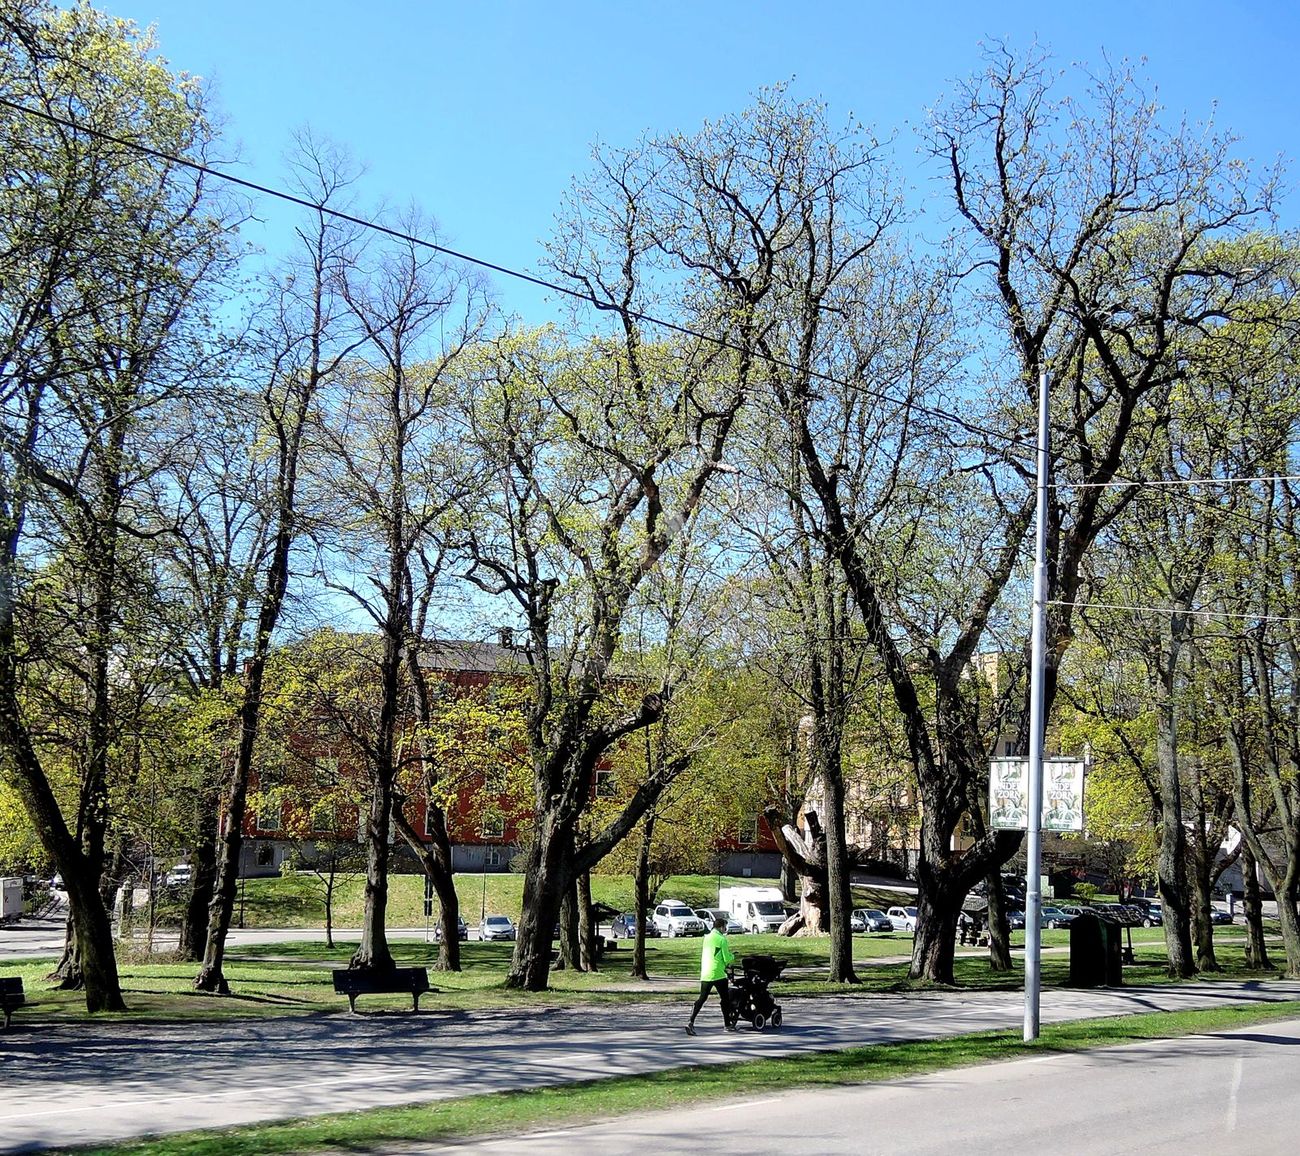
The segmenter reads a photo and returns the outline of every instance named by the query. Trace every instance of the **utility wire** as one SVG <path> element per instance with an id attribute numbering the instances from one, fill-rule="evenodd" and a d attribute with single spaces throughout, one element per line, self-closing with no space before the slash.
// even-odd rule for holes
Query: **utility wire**
<path id="1" fill-rule="evenodd" d="M 1165 479 L 1118 479 L 1107 482 L 1058 482 L 1049 484 L 1049 488 L 1062 489 L 1122 488 L 1136 486 L 1146 488 L 1184 486 L 1219 486 L 1244 485 L 1275 482 L 1300 482 L 1300 475 L 1268 475 L 1256 477 Z"/>
<path id="2" fill-rule="evenodd" d="M 886 392 L 851 383 L 814 369 L 806 369 L 762 351 L 748 351 L 731 341 L 649 313 L 603 301 L 590 293 L 469 254 L 366 218 L 324 205 L 281 189 L 255 182 L 191 159 L 0 97 L 0 107 L 63 127 L 293 205 L 436 253 L 442 256 L 581 301 L 601 311 L 625 315 L 640 322 L 734 352 L 747 353 L 774 366 L 797 373 L 806 373 L 813 379 L 847 389 L 854 389 L 876 400 L 910 409 L 1005 445 L 1007 449 L 1023 449 L 1027 455 L 1037 455 L 1037 442 L 988 429 L 949 411 L 893 396 Z M 1253 484 L 1274 481 L 1300 481 L 1300 474 L 1254 478 L 1154 479 L 1121 479 L 1104 482 L 1049 482 L 1050 489 L 1074 489 Z"/>
<path id="3" fill-rule="evenodd" d="M 1008 447 L 1021 447 L 1030 455 L 1037 451 L 1033 442 L 983 428 L 952 412 L 906 400 L 859 384 L 855 385 L 814 369 L 806 369 L 757 350 L 747 350 L 732 341 L 641 311 L 598 299 L 595 295 L 462 252 L 418 236 L 278 189 L 242 178 L 206 164 L 88 126 L 41 109 L 35 109 L 0 96 L 0 107 L 114 144 L 278 200 L 283 201 L 489 271 L 584 302 L 601 311 L 614 313 L 733 352 L 745 353 L 783 369 L 806 374 L 813 379 L 847 389 L 854 389 L 876 400 L 903 407 L 955 425 L 970 433 L 1005 442 Z"/>
<path id="4" fill-rule="evenodd" d="M 1203 608 L 1178 608 L 1117 603 L 1067 601 L 1059 600 L 1047 600 L 1046 605 L 1083 610 L 1097 609 L 1152 613 L 1168 615 L 1185 614 L 1197 617 L 1232 619 L 1259 622 L 1300 623 L 1300 617 L 1266 614 L 1251 614 Z"/>

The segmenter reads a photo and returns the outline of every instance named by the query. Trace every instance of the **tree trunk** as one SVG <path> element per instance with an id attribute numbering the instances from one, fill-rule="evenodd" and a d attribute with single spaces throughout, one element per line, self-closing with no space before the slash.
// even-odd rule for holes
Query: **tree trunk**
<path id="1" fill-rule="evenodd" d="M 571 884 L 564 893 L 560 907 L 558 948 L 559 956 L 555 967 L 572 971 L 581 970 L 580 959 L 578 901 L 576 891 L 576 884 Z"/>
<path id="2" fill-rule="evenodd" d="M 436 970 L 457 972 L 461 970 L 461 954 L 459 934 L 459 899 L 455 889 L 451 845 L 447 828 L 445 812 L 430 799 L 426 801 L 426 827 L 429 833 L 429 843 L 425 843 L 406 819 L 403 807 L 394 806 L 394 823 L 407 844 L 418 857 L 438 897 L 441 932 Z"/>
<path id="3" fill-rule="evenodd" d="M 917 920 L 909 978 L 949 985 L 955 985 L 954 962 L 957 922 L 966 888 L 959 890 L 953 885 L 949 873 L 935 870 L 935 866 L 943 858 L 924 853 L 924 846 L 927 835 L 928 819 L 922 818 L 923 851 L 918 868 L 918 883 Z"/>
<path id="4" fill-rule="evenodd" d="M 386 937 L 386 914 L 388 891 L 389 836 L 393 800 L 391 766 L 373 767 L 374 778 L 372 783 L 369 813 L 365 829 L 368 847 L 363 920 L 361 940 L 349 963 L 349 968 L 379 972 L 392 971 L 395 966 Z"/>
<path id="5" fill-rule="evenodd" d="M 1243 909 L 1247 933 L 1245 960 L 1247 967 L 1259 970 L 1268 970 L 1272 968 L 1267 949 L 1262 920 L 1262 896 L 1259 884 L 1257 863 L 1248 843 L 1243 840 L 1240 862 L 1243 881 Z"/>
<path id="6" fill-rule="evenodd" d="M 1278 914 L 1287 961 L 1284 977 L 1293 979 L 1300 978 L 1300 917 L 1297 912 L 1297 883 L 1293 873 L 1289 873 L 1284 887 L 1275 890 L 1278 910 Z"/>
<path id="7" fill-rule="evenodd" d="M 592 904 L 589 872 L 582 872 L 578 877 L 576 890 L 577 894 L 578 924 L 581 969 L 585 972 L 595 972 L 599 970 L 596 943 L 598 928 L 592 914 Z"/>
<path id="8" fill-rule="evenodd" d="M 649 905 L 649 856 L 657 814 L 652 810 L 646 814 L 641 844 L 638 853 L 635 872 L 635 908 L 636 928 L 631 976 L 642 979 L 648 979 L 645 954 L 645 920 Z"/>
<path id="9" fill-rule="evenodd" d="M 198 837 L 193 849 L 192 888 L 181 924 L 178 953 L 181 959 L 198 963 L 203 957 L 204 937 L 217 874 L 219 787 L 204 791 L 200 798 L 198 822 Z"/>
<path id="10" fill-rule="evenodd" d="M 987 917 L 989 940 L 989 957 L 991 970 L 998 973 L 1007 973 L 1013 970 L 1010 941 L 1010 930 L 1007 918 L 1005 897 L 1001 875 L 1000 864 L 995 864 L 985 877 L 988 902 Z"/>
<path id="11" fill-rule="evenodd" d="M 852 930 L 851 924 L 852 898 L 850 884 L 850 873 L 844 827 L 842 778 L 836 788 L 828 790 L 827 865 L 828 870 L 827 891 L 830 921 L 830 967 L 828 979 L 833 983 L 860 983 L 854 968 Z"/>
<path id="12" fill-rule="evenodd" d="M 549 809 L 541 811 L 527 855 L 521 913 L 511 968 L 506 981 L 506 987 L 535 992 L 546 991 L 549 977 L 552 931 L 559 916 L 561 899 L 569 892 L 572 881 L 572 864 L 573 833 Z"/>
<path id="13" fill-rule="evenodd" d="M 1222 971 L 1215 954 L 1211 917 L 1212 905 L 1212 885 L 1201 854 L 1193 854 L 1193 877 L 1191 881 L 1193 894 L 1193 927 L 1196 945 L 1196 960 L 1198 969 L 1203 972 L 1215 972 Z"/>

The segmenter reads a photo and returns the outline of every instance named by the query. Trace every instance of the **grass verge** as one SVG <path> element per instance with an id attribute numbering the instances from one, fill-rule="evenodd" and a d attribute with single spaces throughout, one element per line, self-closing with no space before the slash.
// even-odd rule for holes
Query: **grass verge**
<path id="1" fill-rule="evenodd" d="M 566 1126 L 640 1112 L 659 1110 L 716 1099 L 735 1099 L 803 1088 L 859 1084 L 984 1063 L 1185 1036 L 1300 1016 L 1300 1001 L 1174 1013 L 1156 1013 L 1044 1026 L 1040 1039 L 1027 1045 L 1015 1032 L 989 1032 L 936 1040 L 889 1044 L 771 1060 L 680 1068 L 649 1074 L 439 1101 L 430 1104 L 335 1115 L 275 1124 L 188 1133 L 125 1144 L 63 1150 L 83 1156 L 230 1156 L 374 1151 L 383 1147 L 493 1135 L 510 1135 L 541 1127 Z"/>

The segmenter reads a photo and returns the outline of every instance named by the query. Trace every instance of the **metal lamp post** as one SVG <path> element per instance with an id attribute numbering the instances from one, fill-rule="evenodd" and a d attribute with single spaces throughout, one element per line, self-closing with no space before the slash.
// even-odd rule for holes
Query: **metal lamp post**
<path id="1" fill-rule="evenodd" d="M 1023 1039 L 1027 1042 L 1038 1038 L 1040 1025 L 1041 951 L 1041 820 L 1043 789 L 1044 714 L 1044 664 L 1047 586 L 1047 504 L 1049 461 L 1049 395 L 1047 374 L 1040 374 L 1037 456 L 1036 540 L 1031 631 L 1031 665 L 1028 770 L 1029 787 L 1026 850 L 1025 998 Z"/>

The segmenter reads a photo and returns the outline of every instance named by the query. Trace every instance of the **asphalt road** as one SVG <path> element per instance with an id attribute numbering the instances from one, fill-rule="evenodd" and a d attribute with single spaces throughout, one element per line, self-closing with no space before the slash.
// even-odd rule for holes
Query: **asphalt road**
<path id="1" fill-rule="evenodd" d="M 1019 1028 L 1024 1004 L 1019 993 L 945 993 L 941 994 L 783 999 L 786 1025 L 779 1031 L 726 1033 L 708 1008 L 695 1039 L 680 1030 L 687 1013 L 687 997 L 668 1014 L 662 1002 L 524 1012 L 336 1014 L 187 1025 L 44 1024 L 18 1013 L 11 1031 L 0 1036 L 0 1153 L 389 1105 L 700 1063 L 718 1063 L 897 1040 L 932 1038 L 991 1028 Z M 1041 1017 L 1045 1023 L 1092 1016 L 1300 998 L 1300 981 L 1044 992 Z M 748 1139 L 764 1135 L 745 1125 Z"/>
<path id="2" fill-rule="evenodd" d="M 1138 1044 L 1086 1053 L 1049 1056 L 841 1089 L 794 1092 L 779 1096 L 627 1117 L 605 1124 L 434 1148 L 426 1151 L 523 1156 L 578 1156 L 653 1149 L 657 1156 L 706 1152 L 711 1156 L 949 1156 L 954 1152 L 1040 1152 L 1092 1156 L 1139 1151 L 1145 1156 L 1244 1153 L 1262 1156 L 1295 1152 L 1300 1124 L 1300 1022 L 1296 1020 L 1231 1032 Z"/>

